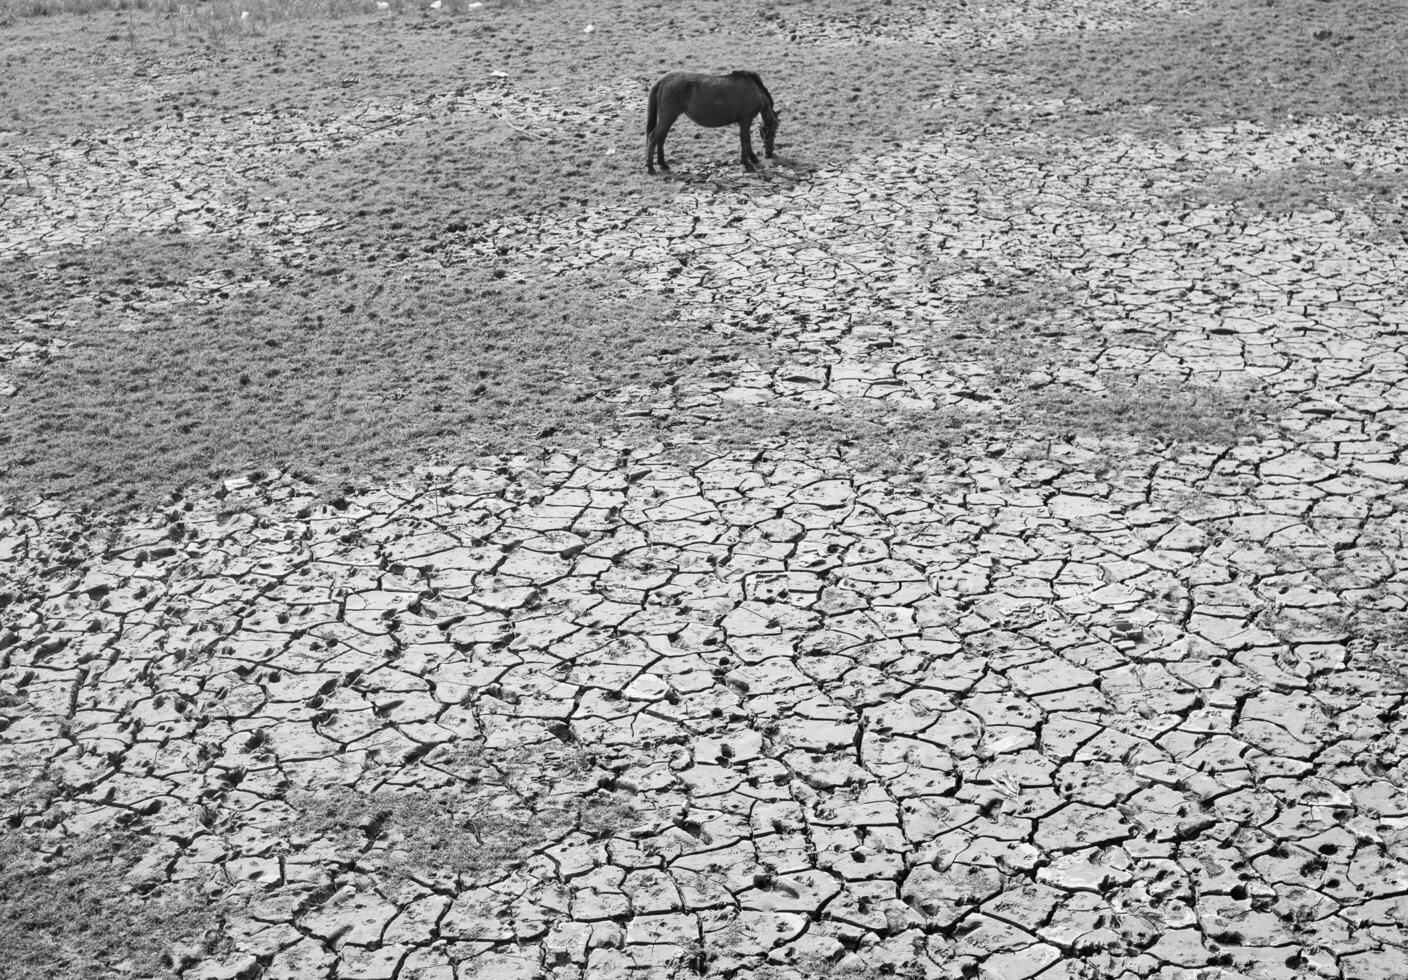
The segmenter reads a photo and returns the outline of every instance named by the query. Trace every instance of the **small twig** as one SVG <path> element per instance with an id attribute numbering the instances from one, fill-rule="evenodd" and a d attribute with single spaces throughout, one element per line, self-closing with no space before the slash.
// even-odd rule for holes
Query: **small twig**
<path id="1" fill-rule="evenodd" d="M 32 193 L 33 189 L 29 176 L 28 169 L 19 158 L 11 158 L 21 174 L 25 182 L 27 190 Z"/>
<path id="2" fill-rule="evenodd" d="M 494 118 L 499 120 L 512 129 L 534 139 L 543 139 L 543 137 L 531 131 L 516 125 L 497 113 L 490 110 L 485 110 L 487 114 Z"/>

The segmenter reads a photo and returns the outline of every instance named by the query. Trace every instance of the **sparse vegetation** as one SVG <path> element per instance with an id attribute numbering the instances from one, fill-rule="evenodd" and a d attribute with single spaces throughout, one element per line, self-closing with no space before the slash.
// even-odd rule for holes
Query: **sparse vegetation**
<path id="1" fill-rule="evenodd" d="M 487 814 L 482 808 L 490 797 L 475 794 L 472 804 L 453 793 L 363 793 L 341 787 L 325 791 L 292 794 L 287 801 L 299 814 L 287 827 L 288 833 L 316 841 L 330 840 L 356 854 L 387 835 L 393 838 L 381 858 L 384 869 L 394 875 L 464 875 L 470 878 L 501 874 L 571 828 L 566 812 L 559 809 L 541 815 L 517 806 Z"/>
<path id="2" fill-rule="evenodd" d="M 452 274 L 434 271 L 438 250 L 459 245 L 483 222 L 508 215 L 586 215 L 604 194 L 649 206 L 705 179 L 698 174 L 651 181 L 639 172 L 644 90 L 666 68 L 761 67 L 786 113 L 778 149 L 792 171 L 801 174 L 936 131 L 1012 118 L 1064 136 L 1252 118 L 1275 125 L 1297 114 L 1398 112 L 1408 101 L 1408 76 L 1400 70 L 1408 4 L 1287 0 L 1201 7 L 1176 16 L 1146 17 L 1123 31 L 1087 31 L 977 47 L 907 41 L 870 46 L 779 44 L 790 23 L 842 15 L 851 23 L 923 24 L 932 7 L 910 0 L 877 7 L 779 0 L 741 21 L 727 5 L 697 0 L 661 11 L 629 0 L 459 3 L 269 0 L 191 4 L 168 0 L 9 0 L 0 60 L 13 83 L 0 92 L 0 128 L 40 143 L 157 124 L 197 134 L 297 118 L 322 133 L 411 103 L 500 90 L 574 108 L 572 133 L 547 132 L 507 100 L 498 109 L 459 111 L 377 129 L 376 139 L 288 141 L 245 172 L 200 172 L 230 198 L 254 201 L 271 215 L 317 212 L 331 219 L 313 259 L 286 260 L 231 241 L 140 235 L 65 254 L 56 268 L 12 258 L 0 270 L 0 311 L 13 323 L 44 309 L 71 317 L 73 347 L 46 360 L 5 365 L 20 392 L 9 400 L 0 450 L 0 493 L 22 497 L 39 492 L 118 506 L 248 465 L 378 475 L 441 452 L 471 453 L 541 442 L 566 444 L 623 428 L 689 430 L 691 418 L 657 419 L 628 404 L 660 386 L 686 386 L 748 355 L 740 341 L 677 327 L 667 297 L 628 295 L 609 285 L 610 272 L 538 285 L 541 271 L 504 255 Z M 1019 282 L 969 303 L 967 336 L 943 338 L 948 350 L 986 359 L 1000 383 L 1080 353 L 1069 284 Z M 1208 190 L 1209 196 L 1269 207 L 1350 196 L 1396 206 L 1397 177 L 1329 169 Z M 1078 430 L 1113 414 L 1159 435 L 1186 429 L 1147 397 L 1086 395 L 1052 386 L 1021 398 L 1044 417 Z M 840 445 L 944 445 L 963 424 L 958 414 L 911 419 L 896 412 L 888 422 L 817 420 L 812 436 Z M 249 291 L 176 304 L 129 333 L 114 315 L 158 286 L 171 289 L 213 272 Z M 718 161 L 732 153 L 715 133 L 684 127 L 680 155 Z M 797 430 L 794 418 L 766 414 L 741 431 Z M 1075 97 L 1075 109 L 1027 117 L 1034 103 Z M 1205 402 L 1201 392 L 1171 403 L 1196 412 Z M 16 194 L 37 175 L 10 168 Z M 768 193 L 762 177 L 729 193 Z M 1301 176 L 1319 191 L 1294 191 Z"/>
<path id="3" fill-rule="evenodd" d="M 916 958 L 897 965 L 874 966 L 853 964 L 845 960 L 843 948 L 835 956 L 812 952 L 786 958 L 784 962 L 770 962 L 763 965 L 751 974 L 754 980 L 845 980 L 921 980 L 930 975 L 931 962 L 920 958 L 922 952 L 916 951 Z"/>
<path id="4" fill-rule="evenodd" d="M 1041 328 L 1043 332 L 1054 332 L 1054 327 L 1062 320 L 1071 318 L 1074 313 L 1075 294 L 1072 288 L 1064 284 L 1039 281 L 1021 284 L 1009 280 L 1002 291 L 976 296 L 966 304 L 963 311 L 965 318 L 988 330 L 1007 330 L 1030 325 Z"/>
<path id="5" fill-rule="evenodd" d="M 176 18 L 202 30 L 257 30 L 271 23 L 295 19 L 308 20 L 325 20 L 382 12 L 389 16 L 411 12 L 440 12 L 446 16 L 463 13 L 473 0 L 440 0 L 439 7 L 431 8 L 432 0 L 52 0 L 51 0 L 0 0 L 0 23 L 11 23 L 22 18 L 140 12 L 167 18 Z"/>
<path id="6" fill-rule="evenodd" d="M 1408 195 L 1408 173 L 1382 172 L 1356 168 L 1340 161 L 1311 163 L 1296 163 L 1289 167 L 1245 178 L 1217 180 L 1197 189 L 1188 199 L 1202 203 L 1228 203 L 1252 210 L 1275 213 L 1314 210 L 1362 202 L 1372 208 L 1389 206 Z"/>
<path id="7" fill-rule="evenodd" d="M 1276 124 L 1296 115 L 1396 113 L 1408 98 L 1408 78 L 1399 70 L 1408 29 L 1408 2 L 1278 0 L 1199 6 L 1182 14 L 1150 16 L 1124 31 L 1084 31 L 979 49 L 898 41 L 867 48 L 777 44 L 791 18 L 855 17 L 855 4 L 776 2 L 755 18 L 738 19 L 727 6 L 707 0 L 672 6 L 668 16 L 632 0 L 468 3 L 443 0 L 439 11 L 420 0 L 396 0 L 380 11 L 374 0 L 227 0 L 198 4 L 161 0 L 116 0 L 116 5 L 95 0 L 8 0 L 14 35 L 0 49 L 14 84 L 0 94 L 0 120 L 14 113 L 25 131 L 46 132 L 82 121 L 94 128 L 162 118 L 179 106 L 186 114 L 274 107 L 334 110 L 365 99 L 393 102 L 492 80 L 494 71 L 510 73 L 514 87 L 575 92 L 577 105 L 627 79 L 641 86 L 666 67 L 757 65 L 777 80 L 775 95 L 790 110 L 781 135 L 783 150 L 802 164 L 830 165 L 842 156 L 956 125 L 975 124 L 1049 98 L 1080 98 L 1081 110 L 1034 119 L 1039 128 L 1086 132 L 1251 118 Z M 178 93 L 132 97 L 132 71 L 190 78 Z M 600 157 L 586 139 L 537 147 L 568 170 Z M 588 128 L 592 135 L 629 136 L 634 157 L 641 121 L 607 114 Z M 890 24 L 921 20 L 932 5 L 902 0 L 873 11 Z M 23 16 L 65 10 L 92 11 L 89 19 Z M 211 47 L 210 22 L 232 24 L 217 47 Z M 250 23 L 283 20 L 278 31 L 251 30 Z M 192 29 L 172 31 L 171 17 L 188 17 Z M 954 20 L 980 16 L 956 7 Z M 683 130 L 677 139 L 707 138 Z M 127 38 L 131 9 L 139 16 Z"/>
<path id="8" fill-rule="evenodd" d="M 471 879 L 493 879 L 575 829 L 599 839 L 625 833 L 641 822 L 643 816 L 627 799 L 587 781 L 580 796 L 549 795 L 545 793 L 573 776 L 584 779 L 569 756 L 521 751 L 490 752 L 479 746 L 465 746 L 435 762 L 460 777 L 454 789 L 364 792 L 344 787 L 291 793 L 286 801 L 295 814 L 282 828 L 291 839 L 331 840 L 351 853 L 363 853 L 379 846 L 376 860 L 385 872 L 398 876 L 461 875 Z"/>
<path id="9" fill-rule="evenodd" d="M 174 976 L 182 947 L 205 954 L 222 951 L 219 912 L 191 883 L 171 885 L 152 880 L 133 880 L 131 874 L 146 854 L 150 844 L 131 832 L 104 833 L 82 838 L 51 838 L 33 830 L 0 830 L 0 949 L 5 950 L 7 975 L 35 980 L 92 980 L 126 977 Z"/>
<path id="10" fill-rule="evenodd" d="M 42 300 L 67 307 L 74 350 L 46 362 L 10 368 L 21 389 L 10 402 L 8 430 L 0 440 L 0 480 L 16 495 L 44 491 L 112 502 L 146 499 L 174 485 L 257 465 L 293 462 L 315 471 L 392 472 L 437 451 L 489 452 L 517 448 L 539 438 L 570 446 L 616 424 L 634 399 L 612 400 L 627 387 L 642 395 L 707 370 L 719 338 L 677 326 L 665 299 L 635 294 L 605 276 L 568 276 L 540 286 L 530 271 L 506 265 L 370 276 L 356 258 L 329 255 L 297 279 L 208 303 L 203 295 L 144 320 L 140 330 L 116 330 L 124 304 L 140 303 L 145 290 L 180 281 L 188 274 L 179 239 L 139 238 L 65 260 L 42 279 L 34 267 L 12 263 L 18 305 Z M 220 263 L 250 277 L 262 271 L 257 255 L 233 247 Z M 99 291 L 130 297 L 110 304 L 90 300 Z"/>
<path id="11" fill-rule="evenodd" d="M 234 492 L 219 528 L 195 500 L 152 509 L 152 522 L 3 506 L 18 581 L 2 596 L 0 725 L 21 751 L 0 773 L 0 943 L 14 976 L 45 980 L 297 972 L 289 943 L 338 959 L 323 974 L 493 973 L 511 952 L 529 972 L 673 971 L 767 980 L 996 975 L 1058 957 L 1023 933 L 1045 921 L 1072 976 L 1201 961 L 1199 934 L 1142 906 L 1196 897 L 1208 965 L 1223 966 L 1302 890 L 1289 924 L 1315 961 L 1269 932 L 1284 966 L 1370 970 L 1393 957 L 1387 910 L 1348 900 L 1400 856 L 1371 839 L 1392 820 L 1392 732 L 1408 681 L 1408 619 L 1396 611 L 1395 379 L 1403 364 L 1385 304 L 1352 311 L 1355 261 L 1275 238 L 1263 249 L 1160 213 L 1126 236 L 1108 175 L 1164 192 L 1200 165 L 1128 148 L 1117 169 L 1038 168 L 1103 133 L 1174 136 L 1195 125 L 1353 112 L 1404 115 L 1408 0 L 1243 0 L 1131 17 L 1133 26 L 958 46 L 907 38 L 936 11 L 970 20 L 977 6 L 903 0 L 763 0 L 747 12 L 718 0 L 0 0 L 0 140 L 0 207 L 17 201 L 22 240 L 0 262 L 0 496 L 146 506 L 176 487 L 241 473 L 268 494 Z M 763 70 L 786 113 L 776 172 L 718 178 L 733 141 L 683 126 L 674 176 L 641 174 L 644 91 L 665 68 Z M 1182 203 L 1275 213 L 1354 206 L 1401 233 L 1408 176 L 1325 160 L 1184 189 Z M 1368 710 L 1323 754 L 1272 752 L 1267 652 L 1308 679 L 1367 689 Z M 901 148 L 940 131 L 983 182 L 983 148 L 1032 131 L 1018 174 L 1046 184 L 1027 212 L 936 196 Z M 488 475 L 420 470 L 421 495 L 350 491 L 316 514 L 303 487 L 263 486 L 274 469 L 364 487 L 430 460 L 537 451 Z M 822 241 L 828 219 L 882 197 L 844 171 L 821 201 L 774 194 L 787 182 L 895 150 L 880 172 L 906 184 L 852 240 Z M 1271 453 L 1129 452 L 1129 440 L 1232 446 L 1277 415 L 1273 385 L 1296 398 L 1296 419 Z M 917 352 L 909 323 L 930 323 L 909 264 L 932 241 L 952 329 Z M 886 44 L 817 46 L 788 34 L 788 23 L 902 24 Z M 799 358 L 788 408 L 714 397 Z M 650 446 L 599 477 L 597 459 L 536 458 L 621 435 Z M 753 460 L 691 480 L 655 465 L 663 454 L 714 460 L 722 449 Z M 721 309 L 682 310 L 696 280 L 744 267 Z M 926 353 L 953 366 L 931 411 L 906 386 Z M 768 248 L 851 272 L 769 275 Z M 1278 455 L 1283 444 L 1344 448 L 1333 483 L 1321 464 Z M 854 506 L 795 460 L 857 471 Z M 541 741 L 515 749 L 430 744 L 459 731 Z M 1136 701 L 1131 724 L 1093 735 L 1103 702 Z M 947 896 L 966 918 L 894 916 L 896 894 L 922 913 Z M 980 214 L 980 243 L 920 217 Z M 604 238 L 644 216 L 650 231 L 624 250 Z M 62 837 L 107 808 L 115 830 Z M 1091 315 L 1103 296 L 1129 312 L 1127 325 Z M 186 966 L 254 950 L 258 966 Z M 1297 596 L 1304 572 L 1341 602 Z M 1249 251 L 1284 271 L 1262 274 L 1233 261 Z M 994 674 L 972 659 L 1015 645 Z M 1330 776 L 1297 788 L 1302 758 Z M 1389 263 L 1361 278 L 1383 298 Z M 1269 387 L 1202 388 L 1208 375 Z M 1252 913 L 1244 933 L 1207 923 Z M 1326 276 L 1302 296 L 1295 268 Z M 342 923 L 333 896 L 361 893 Z M 351 782 L 288 792 L 294 780 Z M 911 470 L 931 481 L 870 481 Z"/>
<path id="12" fill-rule="evenodd" d="M 1235 3 L 1197 5 L 1183 14 L 1147 17 L 1122 32 L 1081 31 L 1037 41 L 999 57 L 1026 87 L 1040 88 L 1054 96 L 1080 98 L 1089 111 L 1035 118 L 1034 127 L 1057 132 L 1094 132 L 1128 130 L 1163 133 L 1180 126 L 1247 120 L 1277 126 L 1293 119 L 1348 113 L 1375 115 L 1400 113 L 1408 99 L 1408 76 L 1397 68 L 1408 31 L 1408 1 L 1323 3 L 1318 0 L 1247 0 Z"/>
<path id="13" fill-rule="evenodd" d="M 1285 168 L 1238 179 L 1223 179 L 1212 181 L 1183 195 L 1181 201 L 1188 204 L 1228 204 L 1246 213 L 1279 214 L 1325 210 L 1341 211 L 1348 207 L 1358 208 L 1374 221 L 1384 236 L 1397 241 L 1408 227 L 1408 172 L 1376 171 L 1335 160 L 1326 162 L 1300 162 Z"/>
<path id="14" fill-rule="evenodd" d="M 792 446 L 809 446 L 818 454 L 838 453 L 859 468 L 888 473 L 906 470 L 917 459 L 937 455 L 961 440 L 972 437 L 973 418 L 963 411 L 906 409 L 872 399 L 846 399 L 824 413 L 788 407 L 729 406 L 708 414 L 709 418 L 691 427 L 710 450 L 731 450 L 785 443 Z"/>
<path id="15" fill-rule="evenodd" d="M 1004 408 L 986 414 L 988 426 L 1011 427 L 1057 439 L 1075 435 L 1132 437 L 1170 442 L 1230 445 L 1253 433 L 1271 412 L 1265 395 L 1182 384 L 1171 378 L 1141 378 L 1122 372 L 1100 371 L 1101 389 L 1080 388 L 1062 380 L 1062 369 L 1073 368 L 1088 377 L 1104 344 L 1092 325 L 1082 321 L 1079 289 L 1076 283 L 1024 278 L 991 270 L 935 264 L 935 276 L 977 272 L 987 281 L 987 289 L 957 306 L 952 315 L 956 325 L 932 342 L 932 356 L 945 362 L 969 360 L 981 363 L 994 395 L 1005 403 Z M 1132 338 L 1122 335 L 1120 343 L 1128 346 Z"/>
<path id="16" fill-rule="evenodd" d="M 1397 690 L 1408 691 L 1408 613 L 1398 612 L 1360 611 L 1354 618 L 1353 635 L 1356 642 L 1351 645 L 1354 660 L 1358 666 L 1378 672 L 1391 687 Z"/>
<path id="17" fill-rule="evenodd" d="M 1001 385 L 1019 385 L 1034 371 L 1053 371 L 1080 356 L 1079 341 L 1090 332 L 1080 323 L 1078 295 L 1073 284 L 1039 280 L 1025 280 L 1007 274 L 994 277 L 988 290 L 969 299 L 953 312 L 958 326 L 935 339 L 931 346 L 935 356 L 946 360 L 970 358 L 982 361 Z"/>
<path id="18" fill-rule="evenodd" d="M 1069 435 L 1120 436 L 1190 444 L 1234 445 L 1244 437 L 1255 433 L 1268 413 L 1260 400 L 1263 396 L 1161 381 L 1143 382 L 1130 378 L 1113 378 L 1105 391 L 1096 393 L 1055 385 L 1019 392 L 1015 400 L 1015 414 L 1058 438 Z"/>

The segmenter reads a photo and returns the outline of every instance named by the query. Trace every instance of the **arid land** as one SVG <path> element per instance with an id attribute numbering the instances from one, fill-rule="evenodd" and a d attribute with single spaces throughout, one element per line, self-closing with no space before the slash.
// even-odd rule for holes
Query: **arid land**
<path id="1" fill-rule="evenodd" d="M 0 945 L 7 977 L 298 980 L 982 978 L 986 980 L 1390 980 L 1408 977 L 1408 170 L 1408 4 L 1296 0 L 925 3 L 720 2 L 146 3 L 116 11 L 75 0 L 0 2 L 0 686 Z M 645 93 L 670 68 L 759 70 L 783 111 L 777 156 L 754 175 L 739 167 L 737 133 L 675 126 L 669 176 L 644 173 Z"/>

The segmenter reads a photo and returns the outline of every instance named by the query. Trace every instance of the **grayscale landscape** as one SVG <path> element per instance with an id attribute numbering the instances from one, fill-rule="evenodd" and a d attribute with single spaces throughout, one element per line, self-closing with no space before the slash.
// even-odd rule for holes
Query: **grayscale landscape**
<path id="1" fill-rule="evenodd" d="M 320 2 L 0 0 L 0 853 L 0 945 L 6 977 L 219 980 L 916 980 L 1403 980 L 1408 973 L 1408 5 L 1401 0 L 985 0 Z M 666 175 L 645 173 L 646 93 L 672 69 L 759 72 L 782 112 L 776 156 L 745 172 L 736 129 L 675 125 Z"/>

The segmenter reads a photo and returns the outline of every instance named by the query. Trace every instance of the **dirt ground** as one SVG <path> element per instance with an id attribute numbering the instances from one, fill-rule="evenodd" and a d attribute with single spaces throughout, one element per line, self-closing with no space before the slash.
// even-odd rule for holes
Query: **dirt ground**
<path id="1" fill-rule="evenodd" d="M 1216 11 L 1148 0 L 953 5 L 764 3 L 743 23 L 735 5 L 696 0 L 674 11 L 623 2 L 397 6 L 336 20 L 277 15 L 197 21 L 110 12 L 12 19 L 0 61 L 19 80 L 0 100 L 0 942 L 16 976 L 383 980 L 901 977 L 1401 980 L 1408 975 L 1408 562 L 1408 114 L 1392 64 L 1408 24 L 1402 5 L 1224 4 Z M 736 133 L 675 127 L 669 177 L 643 173 L 645 91 L 665 67 L 759 68 L 784 112 L 778 155 L 754 176 L 738 167 Z"/>

